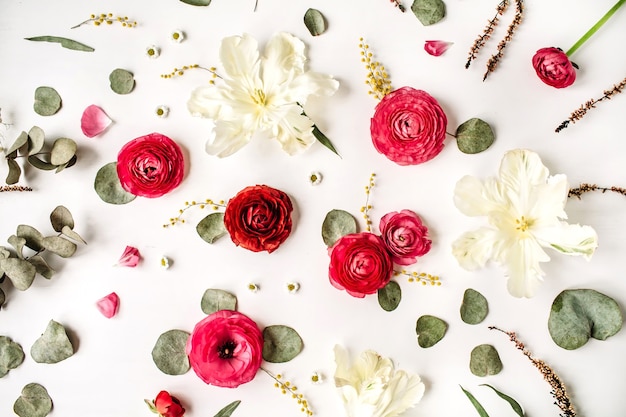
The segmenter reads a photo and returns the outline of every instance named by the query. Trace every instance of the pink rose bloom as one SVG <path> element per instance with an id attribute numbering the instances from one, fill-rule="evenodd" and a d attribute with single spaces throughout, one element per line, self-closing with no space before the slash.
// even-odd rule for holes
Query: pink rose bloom
<path id="1" fill-rule="evenodd" d="M 539 49 L 532 58 L 532 64 L 541 81 L 550 86 L 557 88 L 564 88 L 569 86 L 574 83 L 576 76 L 575 68 L 565 53 L 561 49 L 553 47 Z"/>
<path id="2" fill-rule="evenodd" d="M 174 396 L 170 395 L 167 391 L 160 391 L 156 398 L 153 402 L 152 407 L 161 417 L 180 417 L 184 416 L 185 410 L 182 405 L 179 399 Z"/>
<path id="3" fill-rule="evenodd" d="M 122 188 L 133 195 L 153 198 L 161 196 L 177 187 L 182 181 L 184 174 L 184 160 L 181 149 L 175 141 L 157 132 L 132 140 L 123 146 L 118 154 L 117 163 L 117 172 Z"/>
<path id="4" fill-rule="evenodd" d="M 331 284 L 338 289 L 345 290 L 354 297 L 362 298 L 366 295 L 375 293 L 390 281 L 393 271 L 393 263 L 382 239 L 370 232 L 360 232 L 346 235 L 337 240 L 329 250 L 330 257 L 329 276 Z"/>
<path id="5" fill-rule="evenodd" d="M 444 112 L 435 99 L 424 91 L 414 89 L 410 87 L 403 87 L 386 95 L 376 107 L 374 115 L 371 120 L 370 130 L 373 143 L 378 152 L 400 165 L 413 165 L 425 162 L 433 158 L 442 151 L 446 134 L 447 118 Z"/>
<path id="6" fill-rule="evenodd" d="M 386 214 L 381 220 L 379 227 L 384 242 L 394 262 L 399 265 L 410 265 L 415 263 L 418 257 L 425 255 L 431 249 L 431 240 L 427 238 L 428 231 L 427 227 L 423 225 L 419 216 L 412 211 L 408 210 L 403 210 L 400 212 L 394 212 Z"/>
<path id="7" fill-rule="evenodd" d="M 254 378 L 262 362 L 263 339 L 261 331 L 253 320 L 238 312 L 227 310 L 220 310 L 208 316 L 197 324 L 187 342 L 186 350 L 189 357 L 190 364 L 194 371 L 205 383 L 216 386 L 233 388 L 250 381 Z"/>

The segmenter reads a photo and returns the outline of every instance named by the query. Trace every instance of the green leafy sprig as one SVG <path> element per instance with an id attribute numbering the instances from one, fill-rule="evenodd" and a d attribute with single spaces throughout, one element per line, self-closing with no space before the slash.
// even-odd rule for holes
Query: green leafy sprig
<path id="1" fill-rule="evenodd" d="M 497 395 L 508 403 L 518 416 L 523 417 L 525 415 L 523 410 L 519 403 L 514 399 L 498 390 L 492 386 L 488 384 L 482 384 L 480 385 L 488 387 L 496 393 Z M 486 410 L 474 396 L 472 393 L 460 386 L 460 387 L 477 411 L 480 417 L 489 417 L 489 416 Z"/>

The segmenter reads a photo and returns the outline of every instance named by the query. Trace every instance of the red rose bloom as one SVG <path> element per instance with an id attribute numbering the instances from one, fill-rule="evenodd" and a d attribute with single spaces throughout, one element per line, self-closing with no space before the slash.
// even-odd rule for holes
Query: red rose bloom
<path id="1" fill-rule="evenodd" d="M 242 190 L 233 198 L 227 204 L 224 215 L 224 224 L 232 240 L 236 245 L 255 252 L 264 251 L 270 253 L 277 249 L 289 236 L 292 226 L 291 214 L 293 207 L 290 198 L 283 192 L 265 185 L 249 186 Z"/>
<path id="2" fill-rule="evenodd" d="M 561 49 L 553 47 L 539 49 L 532 58 L 532 64 L 541 81 L 550 86 L 557 88 L 564 88 L 573 84 L 576 78 L 576 73 L 574 68 L 567 55 Z"/>
<path id="3" fill-rule="evenodd" d="M 425 162 L 433 158 L 441 152 L 446 133 L 447 118 L 444 112 L 435 99 L 424 91 L 414 89 L 410 87 L 403 87 L 384 96 L 376 107 L 374 115 L 371 120 L 370 130 L 373 143 L 378 152 L 400 165 L 413 165 Z"/>
<path id="4" fill-rule="evenodd" d="M 117 165 L 117 172 L 122 188 L 133 195 L 151 198 L 162 196 L 178 186 L 184 177 L 184 159 L 180 148 L 172 139 L 158 133 L 153 133 L 132 140 L 123 146 L 118 154 Z"/>
<path id="5" fill-rule="evenodd" d="M 430 250 L 431 246 L 431 240 L 427 238 L 428 231 L 427 227 L 423 225 L 419 216 L 410 210 L 403 210 L 400 212 L 394 212 L 386 214 L 381 220 L 379 227 L 384 242 L 392 258 L 393 262 L 400 265 L 411 265 L 417 261 L 417 257 L 422 256 Z"/>
<path id="6" fill-rule="evenodd" d="M 185 410 L 182 406 L 180 401 L 176 397 L 172 396 L 166 391 L 160 391 L 153 403 L 154 408 L 159 415 L 163 417 L 181 417 L 185 414 Z"/>
<path id="7" fill-rule="evenodd" d="M 329 276 L 331 284 L 338 289 L 344 289 L 352 296 L 362 298 L 366 295 L 375 293 L 390 281 L 393 271 L 393 263 L 383 241 L 380 237 L 368 232 L 347 234 L 335 242 L 329 250 L 330 255 Z"/>
<path id="8" fill-rule="evenodd" d="M 243 314 L 228 310 L 220 310 L 208 316 L 197 324 L 187 342 L 186 348 L 191 366 L 195 372 L 205 383 L 216 386 L 233 388 L 250 381 L 254 378 L 262 362 L 263 339 L 262 334 L 255 322 Z"/>

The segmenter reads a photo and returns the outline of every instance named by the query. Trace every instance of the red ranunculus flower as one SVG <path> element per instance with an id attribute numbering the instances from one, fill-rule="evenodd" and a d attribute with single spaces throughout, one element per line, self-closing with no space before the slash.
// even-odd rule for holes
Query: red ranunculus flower
<path id="1" fill-rule="evenodd" d="M 153 133 L 132 140 L 124 145 L 118 154 L 117 165 L 117 173 L 121 184 L 124 189 L 133 195 L 154 198 L 165 194 L 178 186 L 184 177 L 184 159 L 180 148 L 176 142 L 164 135 L 157 133 Z"/>
<path id="2" fill-rule="evenodd" d="M 261 365 L 262 359 L 263 339 L 261 331 L 253 320 L 243 314 L 228 310 L 220 310 L 208 316 L 197 324 L 187 342 L 186 350 L 189 357 L 190 364 L 194 371 L 205 383 L 216 386 L 234 388 L 253 379 Z"/>
<path id="3" fill-rule="evenodd" d="M 362 298 L 366 295 L 375 293 L 390 281 L 393 271 L 393 263 L 383 241 L 380 237 L 369 232 L 360 232 L 346 235 L 337 240 L 329 250 L 330 257 L 329 276 L 331 284 L 339 289 L 344 289 L 352 296 Z"/>
<path id="4" fill-rule="evenodd" d="M 413 165 L 425 162 L 433 158 L 441 152 L 446 133 L 447 118 L 444 112 L 436 100 L 426 92 L 408 87 L 403 87 L 385 95 L 376 107 L 374 115 L 371 120 L 370 130 L 373 143 L 377 151 L 383 154 L 389 159 L 400 165 Z"/>
<path id="5" fill-rule="evenodd" d="M 561 49 L 553 47 L 539 49 L 532 58 L 532 64 L 541 81 L 550 86 L 557 88 L 564 88 L 569 86 L 574 83 L 576 76 L 575 68 L 565 53 Z"/>
<path id="6" fill-rule="evenodd" d="M 292 226 L 291 214 L 293 207 L 290 199 L 286 193 L 265 185 L 249 186 L 242 190 L 233 198 L 227 204 L 224 215 L 224 224 L 232 240 L 236 245 L 255 252 L 264 251 L 270 253 L 277 249 L 289 236 Z"/>
<path id="7" fill-rule="evenodd" d="M 431 240 L 427 238 L 428 231 L 427 227 L 423 225 L 419 216 L 411 210 L 403 210 L 399 212 L 388 213 L 381 219 L 379 227 L 384 242 L 392 258 L 393 262 L 400 265 L 411 265 L 417 261 L 417 257 L 422 256 L 430 250 L 431 246 Z"/>
<path id="8" fill-rule="evenodd" d="M 155 400 L 154 401 L 154 408 L 159 415 L 163 417 L 181 417 L 185 414 L 185 410 L 182 406 L 180 401 L 176 397 L 172 396 L 166 391 L 160 391 Z"/>

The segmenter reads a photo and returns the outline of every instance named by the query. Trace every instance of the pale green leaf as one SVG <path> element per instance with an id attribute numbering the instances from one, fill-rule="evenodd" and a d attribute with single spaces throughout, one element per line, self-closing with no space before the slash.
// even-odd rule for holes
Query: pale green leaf
<path id="1" fill-rule="evenodd" d="M 21 175 L 21 169 L 18 163 L 13 159 L 8 158 L 7 161 L 9 171 L 5 180 L 6 184 L 11 185 L 15 184 L 18 182 Z"/>
<path id="2" fill-rule="evenodd" d="M 113 91 L 118 94 L 127 94 L 131 92 L 134 88 L 135 84 L 133 73 L 123 69 L 117 68 L 111 72 L 109 76 L 110 86 Z"/>
<path id="3" fill-rule="evenodd" d="M 416 321 L 416 330 L 419 346 L 423 348 L 428 348 L 433 346 L 443 338 L 447 330 L 448 326 L 446 322 L 439 318 L 431 315 L 423 315 Z"/>
<path id="4" fill-rule="evenodd" d="M 471 351 L 470 358 L 470 371 L 475 375 L 481 377 L 498 374 L 502 369 L 502 363 L 498 353 L 494 346 L 487 344 L 482 344 L 477 346 Z"/>
<path id="5" fill-rule="evenodd" d="M 482 152 L 491 146 L 495 140 L 495 136 L 489 124 L 478 118 L 472 118 L 463 123 L 458 127 L 455 135 L 458 147 L 461 152 L 468 154 L 474 154 Z"/>
<path id="6" fill-rule="evenodd" d="M 58 206 L 51 212 L 50 217 L 51 224 L 53 228 L 56 232 L 61 232 L 64 226 L 68 226 L 72 230 L 74 227 L 74 220 L 72 215 L 70 211 L 63 205 Z"/>
<path id="7" fill-rule="evenodd" d="M 36 340 L 31 348 L 30 353 L 34 361 L 38 363 L 45 363 L 50 364 L 57 363 L 71 357 L 74 353 L 73 347 L 67 335 L 65 328 L 59 323 L 51 319 L 42 336 Z"/>
<path id="8" fill-rule="evenodd" d="M 43 238 L 42 243 L 45 249 L 61 257 L 66 258 L 71 257 L 75 252 L 77 248 L 76 244 L 64 238 L 57 236 L 49 236 Z"/>
<path id="9" fill-rule="evenodd" d="M 23 253 L 23 247 L 24 247 L 26 243 L 26 239 L 19 237 L 15 235 L 11 235 L 8 239 L 8 243 L 12 245 L 14 248 L 18 257 L 18 258 L 22 259 L 24 258 Z"/>
<path id="10" fill-rule="evenodd" d="M 52 411 L 52 401 L 46 389 L 42 385 L 35 383 L 29 383 L 23 388 L 20 397 L 14 402 L 13 411 L 20 417 L 45 417 Z"/>
<path id="11" fill-rule="evenodd" d="M 313 127 L 312 133 L 314 136 L 320 143 L 338 156 L 340 156 L 338 152 L 328 137 L 314 124 Z"/>
<path id="12" fill-rule="evenodd" d="M 54 143 L 51 150 L 50 157 L 50 163 L 54 165 L 62 165 L 67 163 L 75 156 L 77 149 L 77 145 L 75 141 L 71 139 L 67 138 L 58 138 Z"/>
<path id="13" fill-rule="evenodd" d="M 565 290 L 558 295 L 553 302 L 548 321 L 548 330 L 554 342 L 559 346 L 565 349 L 572 350 L 581 347 L 591 338 L 599 340 L 605 340 L 609 337 L 614 335 L 622 328 L 623 318 L 619 305 L 611 298 L 601 293 L 591 289 L 577 289 L 573 290 Z"/>
<path id="14" fill-rule="evenodd" d="M 480 417 L 489 417 L 489 416 L 485 409 L 471 393 L 463 388 L 463 387 L 459 385 L 462 390 L 475 408 L 478 413 Z"/>
<path id="15" fill-rule="evenodd" d="M 445 3 L 441 0 L 414 0 L 411 9 L 415 15 L 424 26 L 428 26 L 436 23 L 440 21 L 445 17 L 446 11 Z"/>
<path id="16" fill-rule="evenodd" d="M 39 255 L 36 255 L 29 258 L 28 260 L 35 268 L 37 273 L 41 275 L 47 279 L 51 279 L 57 271 L 51 268 L 43 257 Z"/>
<path id="17" fill-rule="evenodd" d="M 348 234 L 356 233 L 357 229 L 357 225 L 356 221 L 352 215 L 346 211 L 337 209 L 333 209 L 326 215 L 322 225 L 322 238 L 327 247 L 333 246 L 338 239 Z"/>
<path id="18" fill-rule="evenodd" d="M 214 417 L 230 417 L 237 407 L 238 407 L 241 402 L 240 400 L 237 400 L 232 402 L 220 410 Z"/>
<path id="19" fill-rule="evenodd" d="M 105 165 L 98 170 L 94 182 L 94 188 L 99 197 L 105 202 L 107 203 L 119 205 L 126 204 L 134 200 L 136 196 L 124 190 L 122 187 L 117 174 L 116 162 L 112 162 Z"/>
<path id="20" fill-rule="evenodd" d="M 184 331 L 174 329 L 163 333 L 158 338 L 152 351 L 152 357 L 155 364 L 159 370 L 168 375 L 180 375 L 184 374 L 190 369 L 190 365 L 186 350 L 186 344 L 190 334 Z"/>
<path id="21" fill-rule="evenodd" d="M 73 50 L 89 52 L 93 52 L 95 49 L 87 45 L 81 43 L 74 40 L 62 37 L 54 36 L 38 36 L 36 37 L 25 38 L 26 40 L 33 41 L 49 42 L 54 43 L 59 43 L 62 47 Z"/>
<path id="22" fill-rule="evenodd" d="M 482 322 L 486 317 L 488 313 L 488 303 L 486 299 L 482 294 L 475 290 L 468 288 L 464 293 L 463 300 L 460 309 L 461 318 L 465 323 L 472 324 L 477 324 Z"/>
<path id="23" fill-rule="evenodd" d="M 45 143 L 45 134 L 43 130 L 37 126 L 33 126 L 28 133 L 28 155 L 32 155 L 37 153 L 41 151 Z"/>
<path id="24" fill-rule="evenodd" d="M 221 310 L 229 310 L 236 311 L 237 300 L 236 296 L 223 290 L 217 289 L 207 289 L 203 295 L 201 302 L 201 308 L 204 313 L 208 315 Z"/>
<path id="25" fill-rule="evenodd" d="M 264 346 L 262 355 L 264 360 L 273 363 L 281 363 L 289 361 L 296 357 L 303 349 L 303 342 L 299 334 L 293 328 L 282 325 L 274 325 L 266 327 L 263 331 Z"/>
<path id="26" fill-rule="evenodd" d="M 383 288 L 379 289 L 377 294 L 378 298 L 379 305 L 386 311 L 391 311 L 395 310 L 398 306 L 401 300 L 401 288 L 399 284 L 395 281 L 389 281 Z"/>
<path id="27" fill-rule="evenodd" d="M 480 385 L 488 387 L 490 388 L 501 398 L 508 402 L 512 408 L 520 417 L 524 417 L 524 413 L 522 408 L 518 402 L 516 400 L 509 396 L 503 393 L 492 386 L 488 384 L 482 384 Z"/>
<path id="28" fill-rule="evenodd" d="M 219 212 L 215 212 L 208 215 L 200 221 L 196 227 L 196 230 L 199 236 L 205 241 L 211 244 L 215 242 L 219 238 L 227 234 L 227 231 L 224 224 L 224 214 Z"/>
<path id="29" fill-rule="evenodd" d="M 35 91 L 33 108 L 36 113 L 42 116 L 48 116 L 56 114 L 61 107 L 61 98 L 57 91 L 54 88 L 45 86 L 40 86 Z"/>
<path id="30" fill-rule="evenodd" d="M 28 162 L 34 167 L 41 170 L 45 170 L 47 171 L 56 169 L 57 167 L 54 165 L 44 161 L 34 155 L 30 155 L 29 157 L 28 155 Z"/>
<path id="31" fill-rule="evenodd" d="M 26 132 L 22 131 L 20 135 L 18 136 L 14 142 L 4 153 L 8 155 L 16 151 L 24 146 L 28 141 L 28 135 Z"/>
<path id="32" fill-rule="evenodd" d="M 318 36 L 326 31 L 326 22 L 324 17 L 320 11 L 316 9 L 310 8 L 305 12 L 304 19 L 304 23 L 307 28 L 312 36 Z"/>
<path id="33" fill-rule="evenodd" d="M 68 225 L 62 227 L 61 233 L 65 236 L 72 239 L 72 240 L 86 244 L 86 242 L 77 232 L 73 231 Z"/>
<path id="34" fill-rule="evenodd" d="M 209 6 L 211 2 L 211 0 L 179 0 L 182 2 L 190 5 L 197 6 Z"/>
<path id="35" fill-rule="evenodd" d="M 4 304 L 6 300 L 6 296 L 1 287 L 0 290 L 0 310 Z M 0 279 L 3 277 L 4 273 L 1 269 L 0 272 Z"/>
<path id="36" fill-rule="evenodd" d="M 7 336 L 0 336 L 0 378 L 4 377 L 11 369 L 14 369 L 21 365 L 25 357 L 24 351 L 20 345 Z"/>
<path id="37" fill-rule="evenodd" d="M 22 292 L 31 286 L 36 274 L 36 269 L 32 264 L 25 260 L 17 258 L 0 259 L 0 267 L 11 281 L 14 287 Z"/>
<path id="38" fill-rule="evenodd" d="M 60 172 L 66 168 L 73 166 L 76 162 L 77 161 L 77 157 L 75 154 L 67 163 L 60 165 L 57 166 L 56 169 L 55 173 L 59 173 Z"/>
<path id="39" fill-rule="evenodd" d="M 25 245 L 29 248 L 35 251 L 39 251 L 43 249 L 43 236 L 38 230 L 31 226 L 27 225 L 18 225 L 16 235 L 25 239 Z"/>

